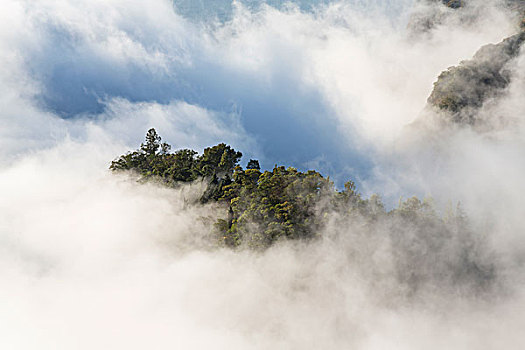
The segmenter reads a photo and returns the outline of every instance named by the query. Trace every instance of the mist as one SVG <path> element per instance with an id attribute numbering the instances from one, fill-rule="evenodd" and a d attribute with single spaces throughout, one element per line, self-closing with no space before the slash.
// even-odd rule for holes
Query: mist
<path id="1" fill-rule="evenodd" d="M 456 124 L 449 111 L 436 109 L 427 102 L 440 73 L 473 57 L 483 45 L 498 43 L 520 31 L 515 10 L 504 1 L 471 1 L 456 11 L 439 2 L 379 1 L 217 2 L 208 7 L 206 2 L 134 1 L 41 1 L 5 0 L 0 15 L 0 347 L 7 349 L 140 349 L 144 348 L 323 349 L 469 349 L 518 348 L 524 343 L 523 326 L 525 239 L 524 201 L 524 56 L 521 51 L 503 64 L 506 85 L 469 112 L 480 125 Z M 438 215 L 462 209 L 470 228 L 467 234 L 452 230 L 443 232 L 407 221 L 386 221 L 370 226 L 358 217 L 348 218 L 334 211 L 316 241 L 283 241 L 263 251 L 218 247 L 210 234 L 210 221 L 224 214 L 216 204 L 188 205 L 188 198 L 198 197 L 203 185 L 196 183 L 172 189 L 154 182 L 140 183 L 132 174 L 113 174 L 107 169 L 113 159 L 138 146 L 152 126 L 175 148 L 199 149 L 224 141 L 243 152 L 242 166 L 251 158 L 260 159 L 263 169 L 278 164 L 319 171 L 339 185 L 352 178 L 364 196 L 379 194 L 390 209 L 402 198 L 432 198 Z M 456 84 L 468 88 L 468 80 Z"/>

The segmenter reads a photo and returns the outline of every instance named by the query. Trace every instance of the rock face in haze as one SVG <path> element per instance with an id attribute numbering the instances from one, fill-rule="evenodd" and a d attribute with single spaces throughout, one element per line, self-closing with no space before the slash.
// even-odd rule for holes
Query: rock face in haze
<path id="1" fill-rule="evenodd" d="M 479 49 L 472 59 L 461 62 L 456 66 L 451 67 L 441 73 L 436 81 L 432 92 L 428 99 L 428 105 L 433 109 L 439 111 L 444 121 L 459 125 L 468 125 L 476 127 L 481 127 L 491 122 L 486 117 L 481 117 L 479 112 L 482 106 L 488 101 L 502 95 L 510 84 L 512 79 L 510 65 L 519 54 L 525 38 L 525 1 L 508 0 L 503 4 L 515 13 L 519 22 L 520 32 L 508 38 L 497 44 L 486 45 Z M 449 16 L 461 16 L 462 8 L 469 6 L 468 1 L 427 0 L 426 4 L 440 2 L 447 6 L 458 10 L 452 11 L 443 7 L 439 7 Z M 434 21 L 429 28 L 440 23 Z"/>
<path id="2" fill-rule="evenodd" d="M 461 7 L 463 5 L 463 1 L 461 0 L 442 0 L 443 3 L 447 6 L 455 9 Z"/>
<path id="3" fill-rule="evenodd" d="M 448 7 L 456 9 L 462 7 L 468 3 L 470 1 L 466 0 L 427 0 L 427 2 L 441 2 Z M 522 8 L 524 7 L 523 0 L 506 0 L 505 3 L 506 6 L 511 6 L 515 8 L 521 7 Z"/>
<path id="4" fill-rule="evenodd" d="M 450 9 L 444 6 L 436 6 L 437 0 L 419 0 L 421 1 L 417 2 L 409 20 L 408 27 L 412 35 L 417 36 L 423 33 L 426 33 L 437 25 L 442 24 L 452 14 Z M 454 4 L 448 4 L 449 2 L 445 0 L 438 0 L 438 1 L 451 8 L 457 9 L 462 4 L 458 1 L 454 1 Z"/>
<path id="5" fill-rule="evenodd" d="M 525 39 L 525 31 L 503 40 L 500 44 L 490 44 L 482 47 L 471 60 L 461 62 L 458 66 L 450 67 L 439 75 L 438 79 L 434 84 L 434 88 L 428 100 L 430 105 L 444 112 L 447 118 L 454 123 L 466 124 L 476 126 L 483 122 L 476 117 L 478 111 L 486 101 L 499 95 L 507 88 L 511 80 L 511 75 L 508 69 L 508 63 L 517 56 Z"/>
<path id="6" fill-rule="evenodd" d="M 408 26 L 409 30 L 416 36 L 429 31 L 439 25 L 448 25 L 449 21 L 458 24 L 467 25 L 474 22 L 481 17 L 483 17 L 490 8 L 497 8 L 501 9 L 505 8 L 516 14 L 516 21 L 521 22 L 521 26 L 525 28 L 525 1 L 521 0 L 503 0 L 497 4 L 480 1 L 468 0 L 418 0 L 415 4 Z"/>

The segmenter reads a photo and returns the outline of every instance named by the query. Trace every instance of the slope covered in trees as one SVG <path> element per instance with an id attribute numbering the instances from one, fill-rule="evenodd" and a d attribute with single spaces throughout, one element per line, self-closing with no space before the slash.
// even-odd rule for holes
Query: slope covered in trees
<path id="1" fill-rule="evenodd" d="M 217 244 L 233 248 L 265 249 L 280 241 L 291 240 L 314 241 L 334 232 L 352 233 L 355 240 L 366 237 L 372 242 L 379 237 L 388 239 L 394 252 L 403 252 L 394 258 L 397 278 L 413 289 L 429 281 L 435 282 L 444 280 L 453 285 L 466 285 L 477 290 L 491 285 L 494 278 L 494 268 L 487 257 L 482 238 L 469 227 L 468 221 L 460 208 L 442 218 L 436 213 L 430 200 L 422 201 L 414 197 L 400 202 L 397 208 L 387 211 L 377 194 L 365 199 L 357 192 L 355 184 L 351 181 L 346 183 L 343 190 L 338 190 L 330 180 L 314 170 L 302 172 L 292 167 L 276 166 L 271 170 L 262 171 L 257 160 L 249 160 L 246 170 L 239 165 L 242 154 L 223 143 L 206 149 L 199 155 L 195 150 L 183 149 L 170 153 L 170 146 L 162 142 L 155 130 L 150 128 L 144 142 L 139 149 L 121 156 L 111 163 L 110 169 L 116 172 L 127 171 L 135 173 L 142 181 L 149 180 L 159 181 L 168 186 L 174 187 L 193 182 L 202 182 L 206 186 L 193 205 L 206 205 L 214 202 L 220 209 L 209 229 Z M 360 251 L 349 254 L 370 254 Z"/>

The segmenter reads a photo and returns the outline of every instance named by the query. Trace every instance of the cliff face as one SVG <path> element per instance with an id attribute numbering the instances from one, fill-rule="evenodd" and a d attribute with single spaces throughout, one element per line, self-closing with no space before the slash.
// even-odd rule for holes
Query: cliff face
<path id="1" fill-rule="evenodd" d="M 511 80 L 511 76 L 508 67 L 509 62 L 517 56 L 525 39 L 525 31 L 504 40 L 500 43 L 487 45 L 481 48 L 471 60 L 461 62 L 458 66 L 451 67 L 439 75 L 438 79 L 434 84 L 434 88 L 428 100 L 429 105 L 443 112 L 447 119 L 452 122 L 477 126 L 484 121 L 476 117 L 478 111 L 487 100 L 496 97 L 504 92 Z"/>
<path id="2" fill-rule="evenodd" d="M 518 33 L 497 44 L 486 45 L 479 49 L 472 59 L 461 62 L 456 66 L 451 67 L 441 73 L 434 84 L 434 88 L 427 101 L 430 108 L 438 111 L 444 121 L 459 125 L 467 125 L 478 127 L 490 121 L 482 118 L 478 112 L 484 103 L 503 94 L 511 82 L 512 78 L 509 68 L 511 63 L 519 54 L 525 38 L 525 1 L 508 0 L 501 5 L 506 6 L 515 13 L 518 20 L 517 27 Z M 425 2 L 441 2 L 448 7 L 455 9 L 454 11 L 442 7 L 449 16 L 461 16 L 462 8 L 470 5 L 468 1 L 453 1 L 429 0 Z"/>
<path id="3" fill-rule="evenodd" d="M 444 4 L 447 6 L 455 9 L 460 7 L 463 5 L 463 1 L 461 0 L 442 0 L 443 4 Z"/>
<path id="4" fill-rule="evenodd" d="M 525 0 L 502 0 L 499 2 L 487 2 L 479 0 L 419 0 L 415 2 L 414 10 L 408 25 L 409 28 L 415 35 L 426 32 L 436 26 L 446 24 L 448 20 L 452 19 L 459 23 L 466 24 L 475 21 L 475 19 L 485 15 L 487 8 L 493 7 L 507 9 L 516 14 L 516 22 L 525 28 Z"/>
<path id="5" fill-rule="evenodd" d="M 469 3 L 469 0 L 425 0 L 428 2 L 441 2 L 445 5 L 452 8 L 459 8 Z M 519 7 L 523 8 L 524 7 L 523 0 L 504 0 L 504 5 L 508 6 Z"/>

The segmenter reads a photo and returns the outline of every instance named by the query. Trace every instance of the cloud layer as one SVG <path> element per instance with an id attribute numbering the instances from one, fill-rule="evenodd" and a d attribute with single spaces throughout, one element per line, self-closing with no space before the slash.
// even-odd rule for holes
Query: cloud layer
<path id="1" fill-rule="evenodd" d="M 228 14 L 216 21 L 213 15 L 184 12 L 182 2 L 156 1 L 41 1 L 6 0 L 0 13 L 0 267 L 0 326 L 2 348 L 24 349 L 157 348 L 385 348 L 479 348 L 512 347 L 523 342 L 523 316 L 516 310 L 523 301 L 523 205 L 525 164 L 523 160 L 523 54 L 508 65 L 513 79 L 506 91 L 478 111 L 506 122 L 504 127 L 480 133 L 467 128 L 442 128 L 424 107 L 439 72 L 471 56 L 484 44 L 498 42 L 517 31 L 510 13 L 498 2 L 473 1 L 459 13 L 438 4 L 415 4 L 411 1 L 333 2 L 317 7 L 309 4 L 262 6 L 254 2 L 225 3 Z M 175 191 L 109 174 L 106 166 L 118 155 L 137 146 L 151 126 L 176 148 L 201 148 L 224 141 L 245 153 L 245 159 L 260 158 L 264 168 L 279 163 L 320 170 L 340 184 L 349 177 L 358 180 L 364 193 L 383 193 L 390 206 L 399 196 L 432 195 L 441 209 L 451 202 L 461 201 L 488 252 L 483 258 L 497 266 L 499 289 L 480 299 L 431 283 L 425 293 L 410 297 L 392 273 L 392 265 L 414 250 L 415 245 L 395 251 L 388 232 L 368 232 L 358 225 L 330 226 L 319 244 L 281 245 L 262 253 L 226 251 L 209 246 L 205 217 L 215 214 L 217 207 L 189 208 L 184 200 L 196 192 L 192 187 Z M 444 15 L 424 32 L 409 25 L 411 12 L 434 19 L 436 12 Z M 443 251 L 446 257 L 456 258 L 452 248 Z"/>

